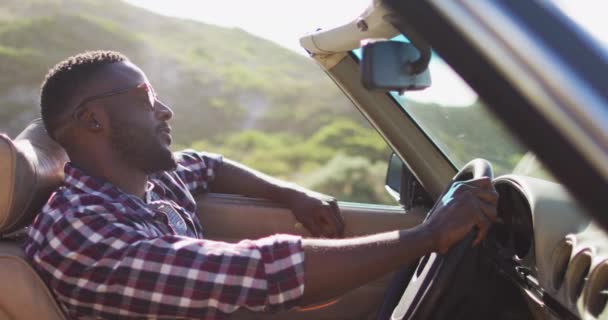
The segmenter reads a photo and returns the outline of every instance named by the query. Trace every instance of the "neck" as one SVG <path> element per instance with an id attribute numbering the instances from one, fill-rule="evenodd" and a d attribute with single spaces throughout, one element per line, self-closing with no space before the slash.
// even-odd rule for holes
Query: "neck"
<path id="1" fill-rule="evenodd" d="M 85 171 L 89 175 L 104 179 L 126 193 L 142 198 L 145 194 L 148 178 L 147 174 L 140 170 L 129 166 L 123 161 L 109 160 L 106 152 L 103 156 L 100 151 L 95 154 L 89 154 L 83 157 L 78 155 L 70 156 L 71 161 L 78 167 Z"/>

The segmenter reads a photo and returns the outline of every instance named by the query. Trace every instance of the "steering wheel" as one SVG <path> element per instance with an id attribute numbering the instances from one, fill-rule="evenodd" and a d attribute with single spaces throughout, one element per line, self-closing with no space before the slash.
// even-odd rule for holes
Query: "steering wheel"
<path id="1" fill-rule="evenodd" d="M 472 243 L 476 235 L 476 231 L 471 231 L 462 241 L 455 245 L 445 254 L 431 253 L 423 257 L 419 261 L 414 273 L 401 297 L 390 318 L 391 320 L 412 319 L 426 319 L 443 318 L 448 315 L 436 312 L 441 309 L 440 300 L 446 293 L 451 284 L 459 265 L 466 259 L 467 253 L 473 250 Z M 453 178 L 454 182 L 478 178 L 485 176 L 493 178 L 492 164 L 483 159 L 474 159 L 465 165 Z M 430 210 L 426 218 L 427 220 L 434 210 Z"/>

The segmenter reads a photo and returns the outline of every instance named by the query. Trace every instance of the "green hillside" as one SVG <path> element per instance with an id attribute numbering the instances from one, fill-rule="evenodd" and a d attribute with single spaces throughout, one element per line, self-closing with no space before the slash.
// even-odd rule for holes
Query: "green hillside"
<path id="1" fill-rule="evenodd" d="M 48 69 L 64 58 L 86 50 L 109 49 L 123 52 L 145 71 L 162 100 L 173 108 L 174 148 L 191 147 L 220 153 L 270 174 L 297 182 L 343 200 L 382 203 L 392 203 L 383 189 L 389 148 L 331 81 L 312 60 L 239 29 L 224 28 L 197 22 L 161 16 L 116 0 L 3 0 L 0 7 L 0 131 L 14 136 L 30 121 L 39 115 L 39 87 Z M 458 167 L 473 157 L 481 156 L 493 161 L 499 173 L 510 171 L 522 155 L 520 147 L 512 144 L 506 135 L 478 104 L 463 108 L 446 107 L 434 104 L 420 104 L 407 101 L 410 110 L 432 137 L 441 139 L 446 144 L 438 146 L 448 152 Z"/>
<path id="2" fill-rule="evenodd" d="M 39 115 L 39 86 L 47 70 L 62 59 L 85 50 L 104 49 L 119 50 L 127 55 L 146 72 L 162 100 L 175 110 L 173 121 L 175 148 L 191 147 L 218 152 L 270 174 L 292 180 L 345 200 L 382 203 L 392 203 L 383 190 L 385 163 L 389 151 L 386 145 L 312 60 L 239 29 L 224 28 L 197 22 L 161 16 L 116 0 L 4 0 L 0 6 L 0 80 L 0 131 L 14 136 L 30 121 Z"/>
<path id="3" fill-rule="evenodd" d="M 86 50 L 99 49 L 117 50 L 126 54 L 147 73 L 162 99 L 175 109 L 176 142 L 184 144 L 197 139 L 214 137 L 238 128 L 286 130 L 299 134 L 310 134 L 326 123 L 310 123 L 309 116 L 322 110 L 331 114 L 344 114 L 350 111 L 349 103 L 317 68 L 311 60 L 238 29 L 223 28 L 196 22 L 161 16 L 116 0 L 71 0 L 37 1 L 5 0 L 0 7 L 0 70 L 12 76 L 0 78 L 0 130 L 14 134 L 37 114 L 39 84 L 48 69 L 67 56 Z M 318 90 L 319 86 L 328 90 Z"/>
<path id="4" fill-rule="evenodd" d="M 478 102 L 466 107 L 443 107 L 440 105 L 415 103 L 407 102 L 412 113 L 423 127 L 436 141 L 443 142 L 438 146 L 449 154 L 457 167 L 462 166 L 475 157 L 479 157 L 489 160 L 498 174 L 510 173 L 524 153 L 522 146 L 514 143 L 511 134 Z"/>

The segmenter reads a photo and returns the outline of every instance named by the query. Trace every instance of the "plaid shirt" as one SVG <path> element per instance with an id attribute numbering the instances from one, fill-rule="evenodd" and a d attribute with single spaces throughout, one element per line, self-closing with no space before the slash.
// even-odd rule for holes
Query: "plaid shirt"
<path id="1" fill-rule="evenodd" d="M 113 185 L 90 176 L 68 163 L 65 167 L 65 183 L 50 198 L 29 229 L 25 251 L 68 315 L 73 318 L 195 318 L 220 319 L 241 307 L 256 311 L 275 311 L 293 306 L 303 293 L 303 264 L 304 256 L 299 236 L 278 235 L 257 240 L 246 240 L 233 244 L 203 239 L 201 226 L 196 214 L 196 204 L 191 193 L 208 192 L 208 183 L 214 178 L 214 169 L 221 164 L 221 156 L 187 151 L 177 154 L 179 165 L 175 171 L 159 173 L 149 178 L 145 200 L 125 193 Z"/>

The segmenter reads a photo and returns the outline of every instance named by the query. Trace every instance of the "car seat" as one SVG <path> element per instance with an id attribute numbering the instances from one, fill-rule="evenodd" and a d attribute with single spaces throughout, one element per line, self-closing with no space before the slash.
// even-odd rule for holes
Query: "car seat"
<path id="1" fill-rule="evenodd" d="M 63 167 L 68 158 L 64 150 L 48 136 L 41 120 L 37 119 L 33 122 L 13 140 L 4 134 L 0 134 L 0 319 L 67 319 L 48 288 L 25 258 L 22 246 L 27 227 L 47 200 L 53 190 L 63 182 Z"/>

